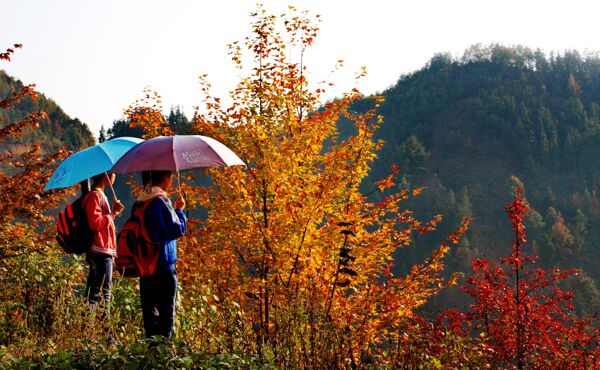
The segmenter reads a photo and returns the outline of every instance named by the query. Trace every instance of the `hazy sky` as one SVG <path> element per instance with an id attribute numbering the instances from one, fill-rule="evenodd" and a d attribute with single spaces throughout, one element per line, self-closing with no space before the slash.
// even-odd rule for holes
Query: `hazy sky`
<path id="1" fill-rule="evenodd" d="M 207 73 L 216 95 L 224 97 L 240 78 L 227 57 L 226 44 L 250 35 L 250 12 L 256 9 L 256 2 L 245 0 L 102 0 L 0 0 L 0 49 L 4 50 L 16 42 L 24 44 L 10 63 L 0 62 L 0 68 L 27 83 L 37 83 L 38 89 L 56 102 L 70 115 L 87 123 L 96 137 L 101 124 L 109 128 L 114 120 L 120 118 L 125 107 L 142 97 L 144 87 L 149 86 L 161 94 L 166 109 L 173 105 L 181 105 L 189 118 L 200 101 L 197 76 Z M 293 1 L 270 0 L 262 2 L 267 10 L 279 14 L 290 4 L 322 16 L 321 31 L 314 47 L 307 52 L 307 64 L 313 81 L 325 79 L 336 81 L 340 89 L 347 89 L 354 73 L 364 64 L 369 74 L 357 87 L 366 95 L 383 90 L 396 82 L 400 75 L 419 69 L 437 52 L 449 52 L 458 57 L 471 44 L 497 42 L 507 45 L 523 45 L 549 52 L 569 49 L 600 50 L 599 23 L 600 3 L 594 1 L 472 0 L 418 0 L 413 1 L 391 0 L 299 0 Z M 344 71 L 334 74 L 330 73 L 338 58 L 346 61 Z"/>

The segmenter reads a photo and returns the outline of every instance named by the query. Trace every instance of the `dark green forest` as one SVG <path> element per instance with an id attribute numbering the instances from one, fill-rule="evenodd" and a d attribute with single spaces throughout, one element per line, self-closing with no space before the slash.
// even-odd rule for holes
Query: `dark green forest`
<path id="1" fill-rule="evenodd" d="M 370 176 L 373 181 L 388 175 L 393 162 L 400 166 L 402 177 L 400 187 L 427 187 L 422 196 L 413 200 L 411 206 L 419 215 L 430 217 L 439 212 L 445 217 L 437 237 L 422 238 L 417 249 L 397 255 L 396 268 L 401 271 L 425 257 L 443 236 L 457 226 L 463 217 L 473 216 L 473 222 L 460 248 L 455 249 L 447 264 L 447 272 L 469 272 L 471 259 L 479 257 L 496 258 L 511 249 L 511 226 L 502 206 L 512 199 L 511 188 L 522 185 L 533 210 L 526 220 L 528 243 L 525 249 L 540 254 L 539 267 L 557 266 L 581 269 L 580 273 L 570 280 L 570 287 L 578 298 L 578 311 L 587 314 L 600 313 L 600 272 L 596 267 L 600 254 L 600 203 L 598 197 L 600 178 L 600 59 L 599 55 L 583 55 L 576 51 L 546 54 L 523 47 L 485 46 L 478 45 L 470 48 L 458 59 L 446 54 L 436 54 L 422 70 L 402 76 L 394 86 L 381 93 L 385 100 L 380 110 L 385 119 L 377 135 L 386 142 Z M 442 306 L 449 299 L 460 299 L 465 295 L 448 292 L 432 304 Z M 364 110 L 371 103 L 366 99 L 355 104 L 355 110 Z"/>
<path id="2" fill-rule="evenodd" d="M 30 130 L 22 138 L 12 139 L 2 144 L 17 148 L 22 144 L 26 144 L 34 141 L 39 143 L 49 152 L 54 152 L 65 147 L 70 150 L 83 148 L 94 144 L 95 140 L 87 125 L 76 118 L 71 118 L 52 100 L 40 93 L 38 99 L 32 99 L 26 96 L 13 110 L 0 110 L 0 126 L 7 123 L 20 121 L 30 113 L 42 111 L 47 113 L 48 119 L 42 121 L 39 130 Z M 13 93 L 22 89 L 23 83 L 6 74 L 4 70 L 0 70 L 0 98 L 8 97 Z"/>

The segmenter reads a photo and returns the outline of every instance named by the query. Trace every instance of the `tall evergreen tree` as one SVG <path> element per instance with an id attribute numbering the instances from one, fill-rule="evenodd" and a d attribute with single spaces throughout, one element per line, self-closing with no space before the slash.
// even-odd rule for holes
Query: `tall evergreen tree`
<path id="1" fill-rule="evenodd" d="M 102 125 L 99 132 L 98 141 L 100 143 L 105 142 L 107 140 L 106 133 L 104 126 L 105 125 Z"/>

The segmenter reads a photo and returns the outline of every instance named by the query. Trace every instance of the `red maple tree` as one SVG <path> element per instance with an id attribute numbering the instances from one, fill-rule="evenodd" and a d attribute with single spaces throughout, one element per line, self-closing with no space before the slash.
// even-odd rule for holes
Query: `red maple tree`
<path id="1" fill-rule="evenodd" d="M 496 365 L 508 368 L 600 368 L 599 329 L 591 320 L 577 318 L 574 312 L 573 293 L 559 288 L 559 282 L 578 272 L 574 270 L 562 270 L 557 267 L 547 270 L 531 267 L 538 261 L 538 256 L 525 254 L 522 249 L 526 242 L 525 228 L 523 224 L 524 218 L 530 207 L 523 198 L 522 189 L 516 188 L 514 201 L 508 204 L 506 209 L 515 231 L 515 237 L 510 255 L 496 264 L 486 259 L 476 259 L 472 263 L 474 273 L 468 280 L 464 290 L 474 298 L 475 302 L 471 307 L 471 312 L 459 318 L 468 322 L 471 329 L 479 333 L 480 344 L 491 350 L 492 362 Z"/>

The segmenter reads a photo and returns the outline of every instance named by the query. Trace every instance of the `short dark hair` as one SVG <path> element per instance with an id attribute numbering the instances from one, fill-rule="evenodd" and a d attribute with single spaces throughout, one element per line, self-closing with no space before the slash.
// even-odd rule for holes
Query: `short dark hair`
<path id="1" fill-rule="evenodd" d="M 144 187 L 150 184 L 151 182 L 151 171 L 143 171 L 141 172 L 142 180 L 142 184 Z"/>
<path id="2" fill-rule="evenodd" d="M 96 175 L 92 177 L 91 176 L 91 180 L 92 186 L 99 184 L 106 175 L 105 173 L 101 173 L 101 174 Z"/>
<path id="3" fill-rule="evenodd" d="M 156 185 L 161 184 L 164 180 L 166 178 L 170 175 L 171 175 L 172 171 L 164 170 L 155 170 L 151 171 L 142 171 L 142 182 L 144 186 L 149 185 L 147 184 Z"/>
<path id="4" fill-rule="evenodd" d="M 80 182 L 80 187 L 82 197 L 84 195 L 85 195 L 91 191 L 91 188 L 90 179 L 87 179 Z"/>

